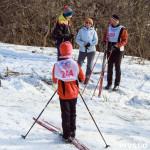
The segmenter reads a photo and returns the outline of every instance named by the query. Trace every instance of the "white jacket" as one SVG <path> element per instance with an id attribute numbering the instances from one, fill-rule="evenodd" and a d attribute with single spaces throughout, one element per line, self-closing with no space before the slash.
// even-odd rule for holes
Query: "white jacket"
<path id="1" fill-rule="evenodd" d="M 85 52 L 85 49 L 84 44 L 87 44 L 89 42 L 91 44 L 89 48 L 88 46 L 87 52 L 91 52 L 96 51 L 96 49 L 95 45 L 97 45 L 98 41 L 98 37 L 96 32 L 93 27 L 92 27 L 88 29 L 84 26 L 84 27 L 80 29 L 77 35 L 76 40 L 77 44 L 81 47 L 79 47 L 79 51 L 84 52 Z"/>

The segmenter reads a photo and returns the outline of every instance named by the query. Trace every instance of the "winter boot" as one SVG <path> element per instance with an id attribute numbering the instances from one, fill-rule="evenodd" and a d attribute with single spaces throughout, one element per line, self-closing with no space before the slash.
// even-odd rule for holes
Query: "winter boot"
<path id="1" fill-rule="evenodd" d="M 119 88 L 119 86 L 114 86 L 113 91 L 117 91 Z"/>
<path id="2" fill-rule="evenodd" d="M 112 85 L 108 84 L 107 85 L 105 88 L 107 90 L 109 90 L 110 89 Z"/>
<path id="3" fill-rule="evenodd" d="M 70 135 L 73 140 L 75 139 L 75 132 L 71 132 Z"/>
<path id="4" fill-rule="evenodd" d="M 62 136 L 62 140 L 66 142 L 67 143 L 72 143 L 73 141 L 71 137 L 68 137 Z"/>
<path id="5" fill-rule="evenodd" d="M 89 79 L 85 79 L 84 83 L 82 84 L 86 85 L 88 80 Z"/>

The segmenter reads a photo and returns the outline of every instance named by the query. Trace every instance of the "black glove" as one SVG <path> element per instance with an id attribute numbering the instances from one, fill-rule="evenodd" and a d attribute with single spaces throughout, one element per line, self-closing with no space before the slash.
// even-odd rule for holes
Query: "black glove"
<path id="1" fill-rule="evenodd" d="M 113 48 L 113 50 L 119 50 L 119 47 L 118 49 L 117 44 L 116 44 L 112 46 Z"/>
<path id="2" fill-rule="evenodd" d="M 91 44 L 88 42 L 85 46 L 86 50 L 89 46 L 90 47 Z"/>
<path id="3" fill-rule="evenodd" d="M 70 37 L 71 38 L 75 37 L 75 34 L 71 34 Z"/>
<path id="4" fill-rule="evenodd" d="M 72 34 L 64 34 L 64 38 L 68 39 L 69 40 L 70 40 L 76 35 Z"/>
<path id="5" fill-rule="evenodd" d="M 105 46 L 106 45 L 106 41 L 105 40 L 101 42 L 102 46 Z"/>

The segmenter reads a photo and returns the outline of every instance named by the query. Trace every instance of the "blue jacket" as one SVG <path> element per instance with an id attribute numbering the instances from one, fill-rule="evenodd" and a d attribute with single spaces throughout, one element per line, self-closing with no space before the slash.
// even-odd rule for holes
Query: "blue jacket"
<path id="1" fill-rule="evenodd" d="M 92 27 L 88 29 L 84 26 L 84 27 L 80 29 L 77 35 L 76 40 L 77 44 L 81 47 L 79 47 L 79 51 L 84 52 L 85 52 L 85 49 L 84 44 L 87 44 L 88 42 L 90 43 L 90 47 L 88 47 L 87 52 L 91 52 L 96 51 L 96 49 L 95 45 L 97 45 L 98 41 L 98 37 L 96 32 L 93 27 Z"/>

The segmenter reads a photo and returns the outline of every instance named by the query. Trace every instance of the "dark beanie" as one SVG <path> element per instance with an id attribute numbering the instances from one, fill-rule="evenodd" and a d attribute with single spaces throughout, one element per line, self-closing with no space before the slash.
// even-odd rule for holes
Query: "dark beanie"
<path id="1" fill-rule="evenodd" d="M 71 8 L 67 8 L 69 7 L 67 6 L 64 7 L 63 16 L 66 17 L 73 15 L 74 13 Z"/>
<path id="2" fill-rule="evenodd" d="M 112 14 L 112 18 L 117 19 L 115 20 L 120 20 L 118 15 L 114 14 L 113 16 Z"/>

